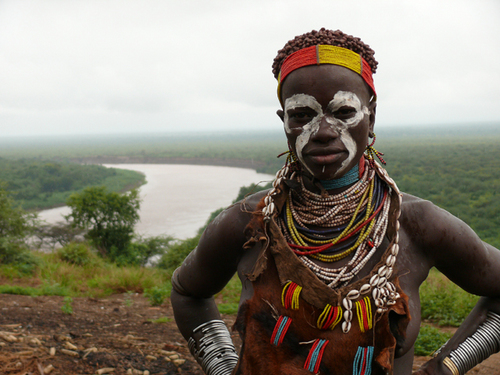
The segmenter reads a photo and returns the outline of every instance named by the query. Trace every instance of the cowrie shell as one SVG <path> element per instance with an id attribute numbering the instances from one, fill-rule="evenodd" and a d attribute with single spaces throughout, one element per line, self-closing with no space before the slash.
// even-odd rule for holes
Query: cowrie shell
<path id="1" fill-rule="evenodd" d="M 360 292 L 354 289 L 352 290 L 347 294 L 347 298 L 352 299 L 350 300 L 355 299 L 356 299 L 360 296 Z"/>

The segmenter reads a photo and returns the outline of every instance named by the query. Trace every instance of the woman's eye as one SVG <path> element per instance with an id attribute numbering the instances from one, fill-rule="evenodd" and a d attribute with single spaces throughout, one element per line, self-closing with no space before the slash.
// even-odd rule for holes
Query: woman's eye
<path id="1" fill-rule="evenodd" d="M 299 113 L 297 113 L 292 115 L 293 119 L 294 118 L 302 119 L 308 117 L 308 114 L 303 112 Z"/>
<path id="2" fill-rule="evenodd" d="M 333 113 L 335 117 L 342 118 L 347 118 L 351 117 L 356 113 L 356 109 L 352 107 L 349 107 L 345 106 L 347 107 L 342 107 Z"/>
<path id="3" fill-rule="evenodd" d="M 313 118 L 314 116 L 313 114 L 305 111 L 296 111 L 298 112 L 293 112 L 289 114 L 289 118 L 297 120 L 309 120 Z"/>

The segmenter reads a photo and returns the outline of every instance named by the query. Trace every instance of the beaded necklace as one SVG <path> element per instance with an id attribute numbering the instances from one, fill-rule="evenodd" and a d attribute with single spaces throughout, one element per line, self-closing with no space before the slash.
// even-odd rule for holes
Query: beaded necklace
<path id="1" fill-rule="evenodd" d="M 375 169 L 366 167 L 361 179 L 351 187 L 342 193 L 325 197 L 308 191 L 304 186 L 300 174 L 297 178 L 301 184 L 300 193 L 290 190 L 283 215 L 277 218 L 278 224 L 291 249 L 298 255 L 302 262 L 314 272 L 319 278 L 333 288 L 347 284 L 360 270 L 372 256 L 383 239 L 387 225 L 388 208 L 387 189 L 381 188 L 381 181 L 376 177 Z M 353 257 L 345 267 L 334 269 L 319 266 L 310 259 L 314 259 L 328 263 L 335 262 L 353 254 Z M 306 227 L 310 225 L 318 226 L 322 229 L 312 231 Z M 346 246 L 335 246 L 350 239 Z M 376 183 L 378 188 L 374 195 Z M 331 227 L 336 229 L 332 234 Z"/>
<path id="2" fill-rule="evenodd" d="M 357 163 L 350 171 L 340 178 L 331 180 L 320 180 L 321 185 L 327 190 L 335 189 L 344 187 L 356 182 L 360 179 L 359 176 L 359 167 Z"/>
<path id="3" fill-rule="evenodd" d="M 325 197 L 313 193 L 304 188 L 297 193 L 313 201 L 306 209 L 297 208 L 300 223 L 294 225 L 310 237 L 322 236 L 330 242 L 325 244 L 310 244 L 303 249 L 300 245 L 295 244 L 286 221 L 286 215 L 278 216 L 274 199 L 283 193 L 284 180 L 296 180 L 303 187 L 297 163 L 289 157 L 283 168 L 278 171 L 272 188 L 265 197 L 262 211 L 264 222 L 276 221 L 287 242 L 295 247 L 294 251 L 300 261 L 331 288 L 341 291 L 341 305 L 334 309 L 343 308 L 342 321 L 342 331 L 347 334 L 351 329 L 353 314 L 352 309 L 371 295 L 378 314 L 388 310 L 389 306 L 395 304 L 400 297 L 391 279 L 399 250 L 399 220 L 402 197 L 397 186 L 384 169 L 369 157 L 363 176 L 358 182 L 341 194 Z M 337 239 L 336 244 L 351 241 L 357 236 L 357 240 L 351 243 L 356 243 L 360 237 L 364 237 L 355 250 L 351 250 L 352 258 L 345 266 L 335 269 L 319 266 L 310 259 L 316 253 L 322 256 L 339 252 L 341 247 L 344 250 L 350 246 L 331 248 L 332 234 L 344 233 L 343 241 Z M 383 255 L 381 260 L 368 276 L 354 283 L 351 288 L 346 286 L 359 272 L 373 255 L 381 244 L 389 228 L 389 208 L 391 212 L 391 230 L 388 237 L 391 242 Z M 338 204 L 345 204 L 344 209 L 330 207 L 330 211 L 308 217 L 308 215 L 327 206 L 332 206 L 328 200 L 336 200 Z M 289 200 L 298 207 L 295 197 L 288 195 Z M 300 294 L 300 287 L 294 288 L 294 294 Z M 313 225 L 319 229 L 307 229 L 307 225 Z M 368 204 L 371 190 L 372 199 L 370 208 Z M 359 217 L 351 222 L 354 215 Z M 366 220 L 367 211 L 371 213 Z M 334 236 L 333 242 L 339 236 Z M 316 224 L 307 224 L 312 221 Z M 351 229 L 345 230 L 350 225 Z"/>

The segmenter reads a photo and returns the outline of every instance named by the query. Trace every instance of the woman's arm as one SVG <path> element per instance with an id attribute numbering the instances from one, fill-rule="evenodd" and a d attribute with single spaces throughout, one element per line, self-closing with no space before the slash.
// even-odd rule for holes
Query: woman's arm
<path id="1" fill-rule="evenodd" d="M 177 325 L 185 338 L 190 338 L 194 328 L 207 321 L 221 318 L 212 296 L 221 291 L 235 273 L 243 253 L 245 218 L 246 214 L 242 212 L 239 204 L 230 207 L 221 213 L 207 228 L 201 237 L 198 245 L 186 258 L 182 264 L 174 273 L 172 281 L 173 285 L 171 300 Z"/>
<path id="2" fill-rule="evenodd" d="M 417 216 L 420 218 L 417 229 L 419 246 L 426 254 L 432 264 L 452 281 L 470 293 L 483 296 L 479 302 L 446 345 L 442 347 L 438 354 L 415 374 L 460 374 L 464 373 L 500 348 L 500 319 L 497 323 L 495 316 L 500 317 L 500 251 L 492 246 L 481 241 L 475 233 L 463 222 L 447 212 L 427 202 L 421 202 L 416 209 Z M 490 347 L 488 341 L 498 342 L 496 346 Z"/>
<path id="3" fill-rule="evenodd" d="M 190 351 L 207 374 L 222 370 L 221 374 L 230 373 L 236 364 L 238 358 L 227 329 L 222 321 L 213 296 L 222 290 L 236 272 L 239 264 L 244 254 L 243 246 L 246 241 L 244 230 L 251 218 L 251 211 L 263 193 L 251 197 L 244 203 L 238 203 L 223 211 L 207 228 L 201 237 L 198 246 L 186 258 L 181 266 L 174 273 L 172 280 L 173 289 L 171 296 L 171 301 L 176 322 L 181 333 L 188 342 Z"/>

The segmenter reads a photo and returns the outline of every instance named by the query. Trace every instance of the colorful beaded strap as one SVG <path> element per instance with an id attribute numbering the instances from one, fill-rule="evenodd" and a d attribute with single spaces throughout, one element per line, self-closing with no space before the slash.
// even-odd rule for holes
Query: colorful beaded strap
<path id="1" fill-rule="evenodd" d="M 299 300 L 300 292 L 302 291 L 302 287 L 293 282 L 289 281 L 283 288 L 282 295 L 282 305 L 287 309 L 298 310 L 299 306 Z"/>
<path id="2" fill-rule="evenodd" d="M 371 346 L 367 347 L 358 347 L 358 349 L 354 360 L 353 369 L 353 375 L 370 375 L 372 371 L 372 363 L 374 347 Z"/>
<path id="3" fill-rule="evenodd" d="M 314 342 L 312 347 L 309 352 L 308 356 L 305 361 L 304 368 L 315 374 L 318 373 L 322 358 L 326 346 L 330 340 L 318 339 L 314 341 Z"/>
<path id="4" fill-rule="evenodd" d="M 327 304 L 323 311 L 320 315 L 317 321 L 317 327 L 324 330 L 328 329 L 333 330 L 337 324 L 341 321 L 342 317 L 342 309 L 339 305 L 335 307 L 329 304 Z"/>
<path id="5" fill-rule="evenodd" d="M 278 346 L 281 344 L 292 322 L 292 319 L 286 316 L 280 316 L 276 324 L 270 341 L 273 345 Z"/>
<path id="6" fill-rule="evenodd" d="M 372 328 L 372 312 L 370 298 L 367 296 L 360 300 L 355 303 L 356 307 L 360 331 L 364 332 Z"/>

